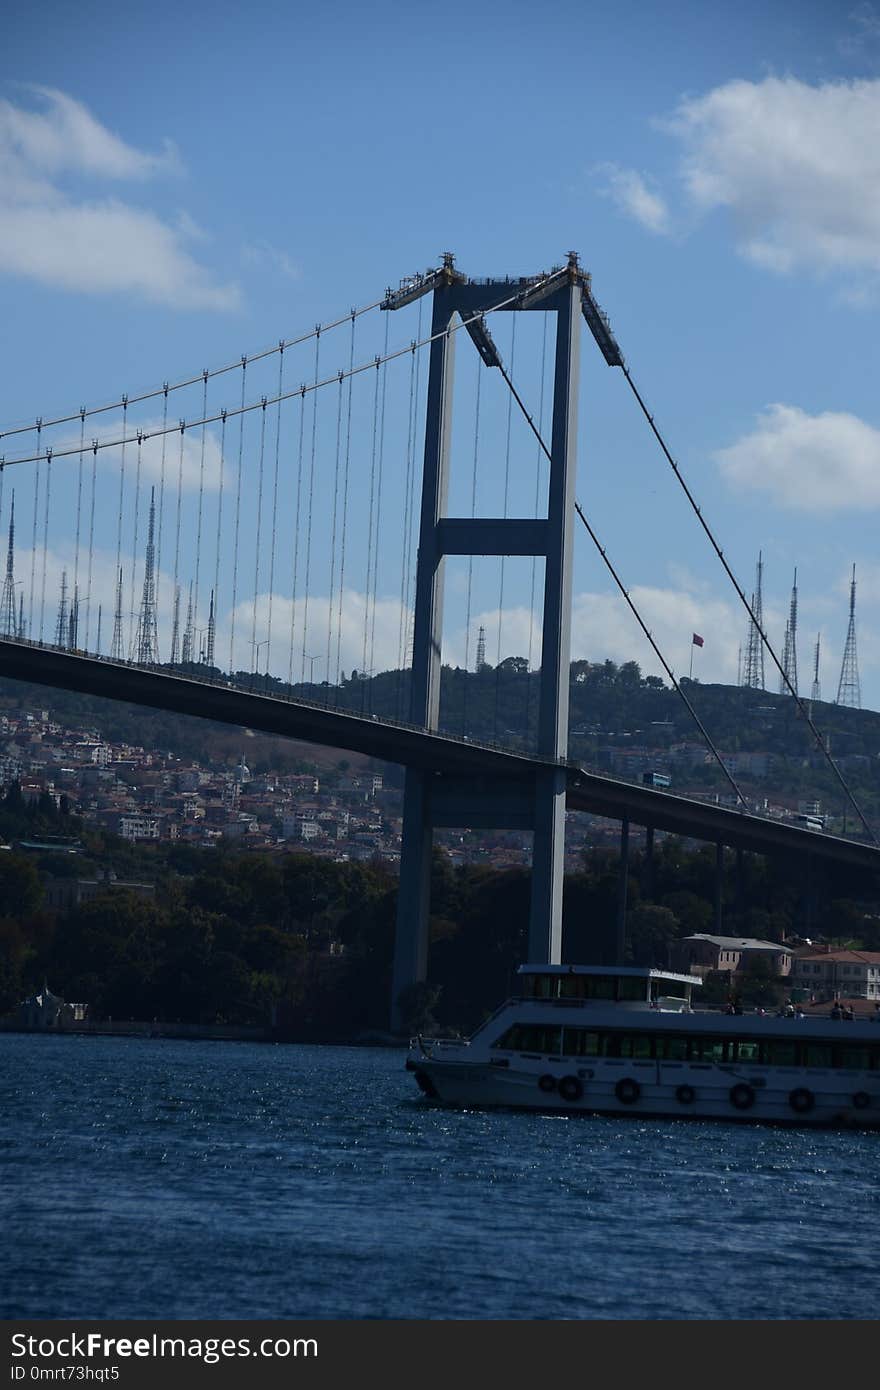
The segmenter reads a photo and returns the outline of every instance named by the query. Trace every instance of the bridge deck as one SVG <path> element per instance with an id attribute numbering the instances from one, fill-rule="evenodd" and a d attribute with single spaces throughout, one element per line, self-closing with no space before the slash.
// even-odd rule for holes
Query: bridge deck
<path id="1" fill-rule="evenodd" d="M 343 712 L 300 700 L 287 700 L 231 686 L 0 637 L 0 676 L 196 716 L 349 751 L 443 775 L 522 784 L 547 764 L 539 758 L 364 715 Z M 880 873 L 880 848 L 819 833 L 652 788 L 621 782 L 570 763 L 568 767 L 567 807 L 634 823 L 760 853 L 780 852 L 822 858 Z"/>

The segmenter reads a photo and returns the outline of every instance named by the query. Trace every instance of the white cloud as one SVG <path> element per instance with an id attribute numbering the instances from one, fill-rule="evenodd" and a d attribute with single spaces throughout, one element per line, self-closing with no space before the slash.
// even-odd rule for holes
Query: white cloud
<path id="1" fill-rule="evenodd" d="M 766 269 L 782 274 L 802 267 L 812 272 L 841 271 L 878 272 L 880 264 L 880 80 L 835 81 L 812 86 L 793 77 L 769 77 L 760 82 L 730 81 L 700 97 L 684 100 L 664 126 L 684 144 L 682 176 L 688 198 L 699 211 L 727 208 L 735 221 L 738 250 Z"/>
<path id="2" fill-rule="evenodd" d="M 637 170 L 623 168 L 611 163 L 598 165 L 596 172 L 604 175 L 607 180 L 606 192 L 623 212 L 651 231 L 657 233 L 667 233 L 670 229 L 669 210 L 663 198 L 649 188 L 644 177 Z"/>
<path id="3" fill-rule="evenodd" d="M 236 285 L 220 284 L 190 253 L 185 244 L 200 235 L 191 218 L 182 212 L 173 226 L 153 212 L 110 197 L 98 198 L 72 194 L 60 186 L 60 179 L 142 180 L 179 169 L 177 156 L 170 144 L 158 155 L 129 146 L 99 123 L 84 105 L 52 89 L 35 89 L 44 104 L 41 110 L 30 110 L 7 101 L 0 102 L 0 272 L 30 277 L 48 285 L 81 292 L 120 292 L 176 307 L 223 310 L 235 307 L 240 299 Z"/>
<path id="4" fill-rule="evenodd" d="M 272 245 L 266 239 L 259 242 L 245 245 L 242 249 L 242 260 L 244 264 L 261 269 L 269 269 L 290 280 L 298 280 L 301 275 L 300 267 L 286 252 Z"/>
<path id="5" fill-rule="evenodd" d="M 728 483 L 769 493 L 777 503 L 795 510 L 820 512 L 870 508 L 880 505 L 880 431 L 850 413 L 828 412 L 812 415 L 797 407 L 779 403 L 771 405 L 759 416 L 755 429 L 715 456 Z"/>

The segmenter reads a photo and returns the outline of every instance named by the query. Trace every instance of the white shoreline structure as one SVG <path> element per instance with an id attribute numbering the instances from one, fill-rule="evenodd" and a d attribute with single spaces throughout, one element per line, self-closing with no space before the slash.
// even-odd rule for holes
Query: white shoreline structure
<path id="1" fill-rule="evenodd" d="M 519 967 L 520 994 L 506 1001 L 467 1041 L 415 1039 L 405 1063 L 426 1095 L 444 1103 L 469 1107 L 500 1106 L 542 1110 L 684 1118 L 710 1118 L 880 1129 L 880 1025 L 875 1021 L 691 1010 L 691 992 L 703 982 L 698 977 L 639 967 L 528 965 Z"/>

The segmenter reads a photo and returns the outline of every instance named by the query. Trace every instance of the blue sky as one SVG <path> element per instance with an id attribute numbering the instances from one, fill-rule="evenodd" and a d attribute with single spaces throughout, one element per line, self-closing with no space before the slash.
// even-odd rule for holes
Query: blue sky
<path id="1" fill-rule="evenodd" d="M 229 363 L 366 303 L 449 248 L 470 275 L 536 273 L 577 248 L 638 382 L 747 589 L 762 548 L 770 632 L 780 650 L 793 568 L 800 572 L 800 688 L 810 690 L 813 643 L 822 630 L 822 694 L 835 696 L 846 627 L 849 569 L 857 564 L 863 704 L 880 707 L 880 564 L 876 552 L 880 457 L 876 335 L 880 297 L 880 10 L 864 3 L 618 4 L 337 5 L 320 13 L 299 4 L 102 4 L 21 8 L 7 20 L 0 74 L 0 283 L 7 331 L 0 342 L 0 426 L 75 410 Z M 705 636 L 694 673 L 734 681 L 747 623 L 620 379 L 584 340 L 578 493 L 674 668 L 687 672 L 692 630 Z M 368 523 L 373 391 L 367 374 L 353 389 L 350 505 L 341 638 L 339 632 L 338 391 L 326 388 L 304 417 L 306 471 L 316 441 L 310 613 L 302 613 L 306 537 L 298 553 L 295 671 L 357 666 L 395 666 L 400 646 L 410 364 L 387 368 L 383 510 Z M 267 418 L 259 502 L 260 412 L 226 441 L 223 524 L 216 544 L 220 431 L 189 435 L 177 573 L 185 596 L 193 572 L 199 468 L 202 480 L 200 613 L 218 575 L 221 646 L 231 639 L 232 501 L 241 446 L 243 493 L 235 664 L 248 664 L 248 642 L 287 675 L 298 426 L 296 402 Z M 577 539 L 573 656 L 654 661 L 584 537 Z M 506 462 L 511 513 L 532 511 L 536 455 L 519 421 L 510 426 L 496 380 L 482 383 L 477 507 L 501 505 Z M 476 626 L 486 625 L 488 659 L 498 650 L 499 562 L 486 560 L 467 565 L 449 564 L 445 655 L 473 663 Z M 42 625 L 51 628 L 61 568 L 86 569 L 72 542 L 77 459 L 56 463 Z M 506 563 L 500 652 L 536 656 L 530 562 Z M 93 600 L 112 608 L 117 483 L 109 458 L 98 476 Z M 452 496 L 470 508 L 476 366 L 463 341 Z M 495 335 L 534 411 L 540 408 L 542 343 L 537 322 L 516 330 L 509 315 Z M 19 581 L 29 593 L 34 488 L 27 466 L 6 469 L 2 528 L 15 475 Z M 136 534 L 143 550 L 147 497 L 127 492 L 122 545 L 126 574 Z M 173 497 L 168 493 L 160 593 L 166 630 L 172 585 Z M 357 357 L 382 351 L 387 323 L 375 312 L 358 323 Z M 346 328 L 323 340 L 321 365 L 330 373 L 349 363 Z M 313 343 L 286 355 L 286 385 L 313 375 Z M 277 551 L 266 548 L 276 442 L 280 469 Z M 248 399 L 275 393 L 275 357 L 247 378 Z M 211 408 L 235 406 L 241 374 L 211 382 Z M 415 309 L 387 325 L 392 347 L 418 333 Z M 199 418 L 199 387 L 173 400 L 170 417 Z M 162 400 L 130 418 L 144 430 L 158 426 Z M 159 484 L 156 445 L 142 476 Z M 274 629 L 266 651 L 270 573 Z M 11 459 L 29 440 L 0 442 Z M 137 559 L 126 607 L 137 604 Z M 263 548 L 253 553 L 258 511 Z"/>

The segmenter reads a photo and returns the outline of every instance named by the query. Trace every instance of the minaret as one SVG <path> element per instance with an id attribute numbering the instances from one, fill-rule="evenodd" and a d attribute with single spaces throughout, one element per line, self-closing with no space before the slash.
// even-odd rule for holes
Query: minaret
<path id="1" fill-rule="evenodd" d="M 155 487 L 151 493 L 143 591 L 139 615 L 134 660 L 141 665 L 152 665 L 158 663 L 158 641 L 155 584 Z"/>
<path id="2" fill-rule="evenodd" d="M 753 593 L 751 605 L 755 620 L 749 623 L 745 669 L 742 682 L 744 686 L 765 690 L 764 652 L 761 631 L 763 627 L 762 596 L 763 565 L 762 555 L 759 551 L 756 576 L 756 587 Z"/>
<path id="3" fill-rule="evenodd" d="M 855 564 L 853 567 L 850 595 L 850 615 L 836 704 L 861 709 L 860 681 L 857 656 L 855 618 L 855 597 L 856 593 Z"/>
<path id="4" fill-rule="evenodd" d="M 194 659 L 194 624 L 193 605 L 192 582 L 190 582 L 186 623 L 183 634 L 181 660 L 184 665 L 192 663 Z"/>
<path id="5" fill-rule="evenodd" d="M 14 567 L 14 491 L 13 489 L 10 515 L 6 571 L 0 604 L 0 634 L 14 638 L 17 633 Z"/>
<path id="6" fill-rule="evenodd" d="M 779 694 L 788 693 L 790 688 L 796 696 L 798 692 L 797 658 L 796 645 L 797 623 L 797 570 L 795 569 L 790 605 L 790 614 L 786 625 L 783 655 L 783 670 L 787 680 L 780 678 Z"/>
<path id="7" fill-rule="evenodd" d="M 215 625 L 214 592 L 212 588 L 210 598 L 210 605 L 207 632 L 205 662 L 210 667 L 214 667 L 215 643 Z"/>
<path id="8" fill-rule="evenodd" d="M 178 664 L 179 654 L 179 628 L 180 606 L 180 587 L 178 584 L 175 589 L 173 608 L 172 633 L 170 657 L 170 664 L 175 667 Z"/>
<path id="9" fill-rule="evenodd" d="M 814 670 L 812 687 L 811 692 L 811 702 L 817 702 L 821 701 L 819 668 L 820 660 L 820 640 L 821 634 L 817 634 L 814 657 Z"/>
<path id="10" fill-rule="evenodd" d="M 111 644 L 110 659 L 116 661 L 124 660 L 122 629 L 123 576 L 123 570 L 121 566 L 118 571 L 116 590 L 116 602 L 114 616 L 114 624 Z"/>
<path id="11" fill-rule="evenodd" d="M 67 574 L 66 569 L 62 571 L 61 583 L 60 600 L 55 632 L 55 645 L 62 648 L 66 648 L 69 631 L 69 622 L 67 588 Z"/>
<path id="12" fill-rule="evenodd" d="M 479 673 L 486 665 L 485 652 L 486 654 L 485 627 L 479 626 L 478 637 L 476 651 L 476 672 Z"/>

